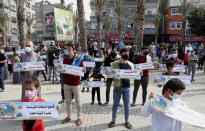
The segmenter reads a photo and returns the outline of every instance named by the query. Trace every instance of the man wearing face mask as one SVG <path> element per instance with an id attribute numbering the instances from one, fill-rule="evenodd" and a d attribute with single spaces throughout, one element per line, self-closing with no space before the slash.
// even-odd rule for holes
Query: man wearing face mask
<path id="1" fill-rule="evenodd" d="M 172 50 L 171 57 L 172 58 L 168 58 L 165 62 L 165 65 L 168 61 L 172 61 L 176 64 L 180 64 L 181 66 L 182 62 L 179 58 L 178 60 L 178 54 L 176 50 Z"/>
<path id="2" fill-rule="evenodd" d="M 112 120 L 108 125 L 109 128 L 111 128 L 115 126 L 116 119 L 117 115 L 117 110 L 122 94 L 123 99 L 125 115 L 125 124 L 124 126 L 129 129 L 133 128 L 132 127 L 131 123 L 129 121 L 129 111 L 130 93 L 130 80 L 128 79 L 115 79 L 114 77 L 114 84 L 113 97 L 114 103 L 113 101 L 112 112 Z M 130 70 L 134 69 L 134 64 L 128 61 L 129 55 L 129 50 L 125 48 L 122 48 L 120 51 L 121 60 L 111 63 L 111 67 L 114 69 L 121 69 Z"/>
<path id="3" fill-rule="evenodd" d="M 147 89 L 149 81 L 149 74 L 148 70 L 144 70 L 143 73 L 142 77 L 141 75 L 141 80 L 135 80 L 134 83 L 133 101 L 133 104 L 132 102 L 131 106 L 135 106 L 136 104 L 136 100 L 137 94 L 141 83 L 142 89 L 142 96 L 143 100 L 142 103 L 144 106 L 145 101 L 146 103 Z M 149 52 L 148 47 L 142 47 L 141 52 L 142 53 L 136 56 L 135 57 L 133 61 L 134 64 L 147 63 L 151 62 L 151 60 L 149 59 L 151 59 L 149 55 L 148 57 Z"/>
<path id="4" fill-rule="evenodd" d="M 192 73 L 192 77 L 191 78 L 192 82 L 196 81 L 194 79 L 194 77 L 196 69 L 197 61 L 198 63 L 198 58 L 195 54 L 195 50 L 194 52 L 192 49 L 191 54 L 188 58 L 188 66 L 189 64 L 188 69 L 188 75 L 190 76 L 191 71 Z"/>
<path id="5" fill-rule="evenodd" d="M 21 62 L 31 62 L 42 61 L 40 55 L 36 54 L 33 50 L 34 50 L 34 45 L 32 41 L 30 41 L 26 43 L 25 51 L 25 55 L 24 53 L 21 58 Z M 26 72 L 22 72 L 22 99 L 26 98 L 25 97 L 25 83 L 28 79 L 33 78 L 39 79 L 39 72 L 41 71 L 28 71 Z M 39 89 L 38 96 L 40 97 L 41 96 L 41 92 Z M 42 88 L 38 88 L 40 89 Z"/>

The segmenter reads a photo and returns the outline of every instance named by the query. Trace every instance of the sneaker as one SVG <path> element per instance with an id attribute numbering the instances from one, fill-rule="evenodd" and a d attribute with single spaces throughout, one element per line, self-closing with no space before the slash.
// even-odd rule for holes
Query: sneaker
<path id="1" fill-rule="evenodd" d="M 102 106 L 102 103 L 100 102 L 97 103 L 101 106 Z"/>
<path id="2" fill-rule="evenodd" d="M 111 128 L 115 127 L 115 122 L 113 121 L 111 121 L 108 125 L 109 128 Z"/>
<path id="3" fill-rule="evenodd" d="M 131 129 L 132 129 L 132 126 L 130 122 L 126 122 L 125 125 L 126 128 Z"/>
<path id="4" fill-rule="evenodd" d="M 61 104 L 65 102 L 65 100 L 63 98 L 62 100 L 57 103 L 60 104 Z"/>
<path id="5" fill-rule="evenodd" d="M 89 93 L 90 91 L 88 88 L 86 92 Z"/>
<path id="6" fill-rule="evenodd" d="M 51 79 L 48 79 L 48 81 L 51 81 Z"/>
<path id="7" fill-rule="evenodd" d="M 94 102 L 92 102 L 89 104 L 94 105 Z"/>
<path id="8" fill-rule="evenodd" d="M 133 107 L 137 106 L 136 105 L 134 102 L 130 105 Z"/>
<path id="9" fill-rule="evenodd" d="M 102 105 L 104 106 L 108 106 L 108 102 L 106 102 Z"/>

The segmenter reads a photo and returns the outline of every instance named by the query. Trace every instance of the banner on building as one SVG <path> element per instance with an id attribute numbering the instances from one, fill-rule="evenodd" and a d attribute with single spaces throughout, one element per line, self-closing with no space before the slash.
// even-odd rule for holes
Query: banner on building
<path id="1" fill-rule="evenodd" d="M 18 62 L 14 63 L 14 72 L 16 72 L 23 71 L 21 72 L 28 71 L 38 71 L 46 69 L 45 68 L 44 63 L 45 65 L 44 61 L 39 61 L 35 62 Z"/>
<path id="2" fill-rule="evenodd" d="M 185 103 L 179 99 L 180 100 L 172 101 L 164 97 L 159 95 L 155 95 L 155 96 L 151 101 L 152 108 L 158 112 L 163 114 L 174 119 L 184 122 L 184 123 L 199 127 L 204 127 L 205 129 L 205 115 L 197 112 L 187 107 Z"/>
<path id="3" fill-rule="evenodd" d="M 191 85 L 191 76 L 173 76 L 161 75 L 157 77 L 156 80 L 157 81 L 159 85 L 165 85 L 168 80 L 176 78 L 181 80 L 185 85 Z"/>
<path id="4" fill-rule="evenodd" d="M 69 65 L 65 64 L 58 63 L 54 65 L 56 66 L 55 67 L 57 71 L 62 73 L 74 75 L 78 76 L 82 76 L 83 77 L 84 76 L 83 67 Z"/>
<path id="5" fill-rule="evenodd" d="M 85 81 L 83 82 L 82 83 L 82 87 L 85 88 L 98 87 L 104 87 L 105 85 L 106 84 L 102 81 Z"/>
<path id="6" fill-rule="evenodd" d="M 135 66 L 136 70 L 138 68 L 141 68 L 141 70 L 145 70 L 154 69 L 154 66 L 152 61 L 151 63 L 147 63 L 137 64 Z"/>
<path id="7" fill-rule="evenodd" d="M 55 19 L 56 33 L 56 40 L 59 41 L 66 41 L 73 40 L 74 33 L 72 32 L 74 32 L 73 23 L 73 15 L 71 11 L 59 9 L 60 8 L 54 8 Z"/>
<path id="8" fill-rule="evenodd" d="M 4 103 L 0 103 L 0 119 L 6 120 L 56 120 L 58 119 L 58 115 L 57 106 L 58 104 L 55 102 L 2 102 Z"/>

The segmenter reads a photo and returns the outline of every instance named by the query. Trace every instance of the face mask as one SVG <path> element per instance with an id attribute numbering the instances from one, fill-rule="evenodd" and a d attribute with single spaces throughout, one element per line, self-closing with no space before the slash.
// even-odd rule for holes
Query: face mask
<path id="1" fill-rule="evenodd" d="M 88 56 L 88 53 L 85 53 L 85 56 Z"/>
<path id="2" fill-rule="evenodd" d="M 26 46 L 25 51 L 29 53 L 30 52 L 32 51 L 30 47 L 27 47 Z"/>
<path id="3" fill-rule="evenodd" d="M 26 97 L 30 100 L 34 99 L 37 95 L 37 91 L 35 90 L 36 91 L 26 90 L 25 93 Z"/>
<path id="4" fill-rule="evenodd" d="M 122 59 L 127 60 L 128 60 L 128 55 L 122 55 Z"/>
<path id="5" fill-rule="evenodd" d="M 65 55 L 69 55 L 69 51 L 68 50 L 64 50 L 64 53 Z"/>
<path id="6" fill-rule="evenodd" d="M 172 58 L 177 58 L 177 54 L 172 54 Z"/>
<path id="7" fill-rule="evenodd" d="M 147 52 L 144 52 L 145 57 L 146 56 L 150 53 L 146 51 Z"/>
<path id="8" fill-rule="evenodd" d="M 169 97 L 173 100 L 179 99 L 180 97 L 181 96 L 175 93 L 174 94 L 173 96 L 169 95 Z"/>
<path id="9" fill-rule="evenodd" d="M 194 52 L 190 53 L 193 55 L 196 53 Z"/>

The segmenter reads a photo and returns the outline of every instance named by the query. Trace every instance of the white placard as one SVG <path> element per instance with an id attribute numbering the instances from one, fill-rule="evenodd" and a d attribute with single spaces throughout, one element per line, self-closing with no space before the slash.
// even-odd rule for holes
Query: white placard
<path id="1" fill-rule="evenodd" d="M 95 62 L 91 62 L 85 61 L 83 63 L 84 67 L 90 67 L 94 68 L 95 66 Z"/>
<path id="2" fill-rule="evenodd" d="M 102 81 L 84 81 L 86 82 L 82 82 L 82 87 L 86 88 L 93 87 L 104 87 L 105 85 L 106 84 Z"/>
<path id="3" fill-rule="evenodd" d="M 23 71 L 23 72 L 26 71 L 38 71 L 46 69 L 45 68 L 44 63 L 45 65 L 44 61 L 37 61 L 35 62 L 18 62 L 14 63 L 14 72 Z"/>
<path id="4" fill-rule="evenodd" d="M 141 70 L 145 70 L 154 69 L 154 67 L 153 62 L 149 63 L 145 63 L 137 64 L 136 63 L 135 68 L 141 68 Z"/>

